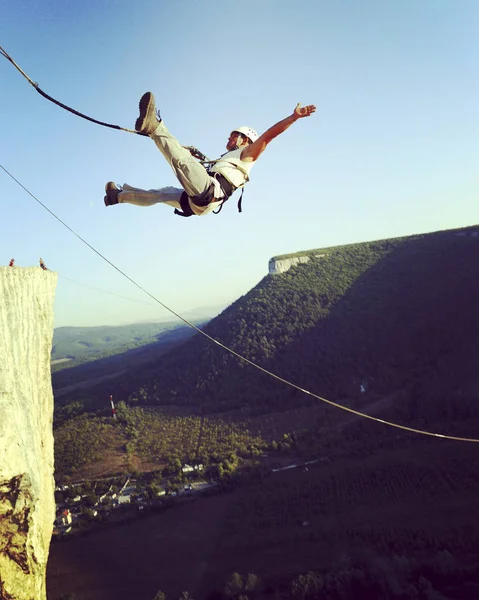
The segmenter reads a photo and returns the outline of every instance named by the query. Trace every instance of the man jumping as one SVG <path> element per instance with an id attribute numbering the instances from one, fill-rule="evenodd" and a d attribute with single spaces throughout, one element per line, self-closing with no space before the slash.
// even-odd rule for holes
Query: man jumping
<path id="1" fill-rule="evenodd" d="M 249 178 L 249 172 L 259 157 L 273 139 L 282 133 L 298 119 L 310 116 L 317 108 L 313 105 L 302 107 L 298 103 L 291 115 L 271 127 L 260 136 L 250 127 L 242 126 L 232 131 L 226 145 L 227 152 L 215 161 L 202 160 L 207 167 L 200 163 L 194 156 L 207 159 L 194 148 L 184 148 L 169 132 L 156 110 L 154 96 L 150 91 L 142 96 L 139 105 L 140 114 L 135 126 L 136 130 L 150 137 L 168 162 L 182 187 L 166 187 L 154 190 L 145 190 L 133 187 L 126 184 L 121 188 L 111 181 L 106 184 L 104 201 L 106 206 L 124 203 L 128 203 L 140 206 L 151 206 L 160 202 L 175 208 L 175 213 L 184 216 L 202 216 L 221 208 L 222 204 L 239 188 L 243 188 Z"/>

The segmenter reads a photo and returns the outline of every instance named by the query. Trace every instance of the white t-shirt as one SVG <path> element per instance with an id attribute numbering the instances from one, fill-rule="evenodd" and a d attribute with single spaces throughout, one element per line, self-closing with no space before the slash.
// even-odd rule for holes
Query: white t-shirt
<path id="1" fill-rule="evenodd" d="M 255 163 L 254 161 L 248 162 L 242 161 L 240 157 L 244 147 L 242 147 L 224 154 L 218 161 L 213 164 L 210 170 L 211 173 L 218 173 L 222 175 L 233 185 L 237 188 L 243 186 L 249 178 L 249 172 Z"/>

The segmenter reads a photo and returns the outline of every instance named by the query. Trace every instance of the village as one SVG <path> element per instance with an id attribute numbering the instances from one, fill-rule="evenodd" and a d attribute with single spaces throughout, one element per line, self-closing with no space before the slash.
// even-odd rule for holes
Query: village
<path id="1" fill-rule="evenodd" d="M 222 488 L 221 482 L 214 479 L 211 471 L 202 464 L 193 465 L 183 464 L 177 477 L 161 477 L 160 475 L 147 478 L 129 475 L 107 479 L 57 486 L 55 490 L 56 514 L 52 538 L 57 539 L 83 532 L 101 524 L 117 523 L 175 506 L 200 494 L 221 492 Z M 292 464 L 286 459 L 281 465 L 276 461 L 265 467 L 264 472 L 272 474 L 299 467 L 303 472 L 308 472 L 308 467 L 320 463 L 331 462 L 329 457 L 305 461 L 298 461 Z M 269 458 L 267 454 L 262 454 L 263 459 Z"/>
<path id="2" fill-rule="evenodd" d="M 82 532 L 102 523 L 118 523 L 143 513 L 173 506 L 180 499 L 190 498 L 194 495 L 218 487 L 218 483 L 208 476 L 202 464 L 194 465 L 183 464 L 180 476 L 173 479 L 154 477 L 148 481 L 141 477 L 127 476 L 62 485 L 55 487 L 56 516 L 53 531 L 54 539 Z"/>

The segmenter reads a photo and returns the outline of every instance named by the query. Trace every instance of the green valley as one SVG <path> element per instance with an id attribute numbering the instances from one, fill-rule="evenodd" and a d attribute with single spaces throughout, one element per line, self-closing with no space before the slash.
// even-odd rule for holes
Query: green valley
<path id="1" fill-rule="evenodd" d="M 479 531 L 473 517 L 479 485 L 479 444 L 454 441 L 400 430 L 381 423 L 382 419 L 420 430 L 457 437 L 479 438 L 479 379 L 477 372 L 479 325 L 479 227 L 311 250 L 297 255 L 309 259 L 263 279 L 254 288 L 203 327 L 219 346 L 198 332 L 158 355 L 149 346 L 149 361 L 137 361 L 129 353 L 116 357 L 115 376 L 101 381 L 102 363 L 96 360 L 99 380 L 59 399 L 55 419 L 57 477 L 64 481 L 132 473 L 137 477 L 170 478 L 184 463 L 203 464 L 218 493 L 210 497 L 182 498 L 119 529 L 107 527 L 62 543 L 63 559 L 53 550 L 52 571 L 72 568 L 72 560 L 94 539 L 97 562 L 109 548 L 120 565 L 129 543 L 136 549 L 135 569 L 142 571 L 141 585 L 135 579 L 108 597 L 152 600 L 159 589 L 171 598 L 186 590 L 196 599 L 216 598 L 371 599 L 473 598 L 479 589 Z M 94 598 L 100 581 L 113 576 L 91 566 L 91 575 L 79 587 L 86 598 Z M 337 408 L 320 399 L 326 399 L 379 419 L 375 422 Z M 68 591 L 58 577 L 51 575 L 51 589 Z M 108 398 L 112 395 L 117 405 L 117 420 L 112 419 Z M 146 557 L 154 554 L 162 566 L 156 569 Z M 260 370 L 228 350 L 260 366 Z M 163 534 L 161 548 L 153 541 Z"/>

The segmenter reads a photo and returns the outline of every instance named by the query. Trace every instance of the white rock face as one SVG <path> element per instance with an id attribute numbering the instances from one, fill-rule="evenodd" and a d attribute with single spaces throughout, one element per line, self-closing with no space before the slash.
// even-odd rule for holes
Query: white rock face
<path id="1" fill-rule="evenodd" d="M 291 267 L 300 264 L 304 264 L 309 262 L 313 258 L 323 258 L 329 255 L 326 253 L 318 253 L 320 254 L 307 255 L 296 257 L 275 257 L 270 259 L 268 264 L 269 270 L 269 274 L 279 274 L 287 272 Z"/>
<path id="2" fill-rule="evenodd" d="M 38 268 L 0 267 L 0 575 L 0 599 L 5 600 L 46 600 L 46 568 L 55 512 L 53 467 L 53 399 L 50 370 L 50 357 L 53 333 L 53 307 L 57 278 L 57 274 Z"/>
<path id="3" fill-rule="evenodd" d="M 278 274 L 283 273 L 287 271 L 293 266 L 309 262 L 310 258 L 309 256 L 302 256 L 298 257 L 294 257 L 281 259 L 282 258 L 274 258 L 270 259 L 269 264 L 269 274 Z"/>

